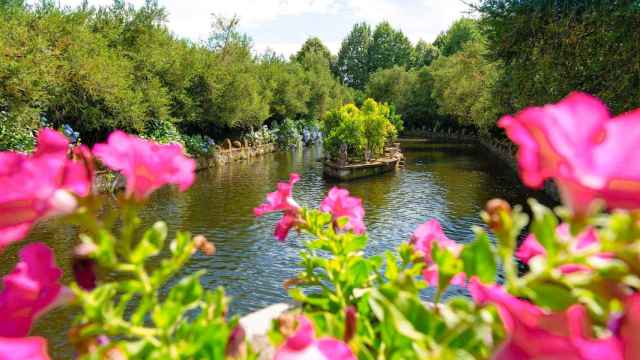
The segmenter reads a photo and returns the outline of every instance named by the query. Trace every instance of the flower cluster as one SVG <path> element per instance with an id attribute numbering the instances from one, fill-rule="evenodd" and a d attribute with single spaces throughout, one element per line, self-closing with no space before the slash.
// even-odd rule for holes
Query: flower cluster
<path id="1" fill-rule="evenodd" d="M 261 208 L 284 212 L 282 223 L 313 235 L 316 239 L 305 242 L 301 274 L 285 283 L 290 295 L 302 304 L 301 330 L 282 342 L 278 354 L 283 358 L 302 359 L 301 354 L 310 354 L 319 359 L 341 358 L 340 336 L 358 358 L 447 358 L 462 357 L 506 359 L 640 359 L 640 348 L 637 336 L 640 331 L 640 269 L 637 265 L 640 254 L 640 159 L 635 153 L 636 144 L 640 144 L 640 110 L 612 118 L 599 100 L 587 94 L 573 93 L 557 104 L 528 108 L 516 115 L 502 118 L 499 124 L 519 147 L 518 159 L 522 178 L 527 186 L 538 188 L 550 179 L 559 187 L 565 207 L 554 212 L 533 200 L 529 201 L 533 215 L 528 235 L 520 236 L 530 219 L 519 206 L 513 207 L 504 200 L 490 200 L 482 217 L 495 236 L 495 244 L 483 229 L 477 227 L 475 240 L 462 244 L 448 238 L 437 220 L 430 220 L 418 227 L 407 244 L 400 245 L 397 256 L 387 253 L 384 274 L 379 269 L 382 258 L 362 256 L 366 241 L 362 203 L 343 189 L 333 188 L 316 211 L 302 208 L 291 199 L 292 182 L 279 184 L 279 202 L 273 192 Z M 315 340 L 309 318 L 324 335 L 333 336 L 334 354 L 323 353 Z M 450 285 L 465 287 L 473 300 L 453 298 L 445 302 L 439 302 L 444 291 Z M 423 304 L 419 292 L 425 286 L 436 287 L 435 305 Z M 527 272 L 519 272 L 514 258 L 529 266 Z M 358 314 L 357 321 L 347 321 L 347 309 Z M 498 281 L 498 267 L 504 270 L 504 281 Z M 613 212 L 602 213 L 602 203 Z M 273 206 L 282 203 L 296 206 Z"/>
<path id="2" fill-rule="evenodd" d="M 113 133 L 106 144 L 95 145 L 93 153 L 84 146 L 71 147 L 65 135 L 50 129 L 42 129 L 38 134 L 36 150 L 31 154 L 12 152 L 0 152 L 0 186 L 4 189 L 0 197 L 0 252 L 6 247 L 25 238 L 35 223 L 45 218 L 53 216 L 66 216 L 86 212 L 86 208 L 81 211 L 84 202 L 93 195 L 92 189 L 94 174 L 94 154 L 113 170 L 121 171 L 127 179 L 126 195 L 138 201 L 142 200 L 155 190 L 166 184 L 178 184 L 181 190 L 186 190 L 194 180 L 194 162 L 183 155 L 181 148 L 173 145 L 159 145 L 119 132 Z M 22 248 L 19 254 L 20 259 L 12 272 L 4 277 L 0 293 L 0 359 L 48 359 L 46 339 L 29 335 L 32 325 L 40 315 L 57 306 L 70 304 L 74 296 L 71 290 L 61 284 L 62 271 L 55 263 L 53 251 L 44 243 L 32 243 Z M 82 288 L 95 287 L 94 266 L 90 260 L 83 269 L 73 268 L 78 271 L 78 282 Z"/>

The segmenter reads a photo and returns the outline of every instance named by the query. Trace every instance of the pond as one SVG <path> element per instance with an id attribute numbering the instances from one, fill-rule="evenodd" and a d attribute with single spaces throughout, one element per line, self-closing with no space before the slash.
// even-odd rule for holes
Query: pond
<path id="1" fill-rule="evenodd" d="M 338 184 L 322 179 L 321 148 L 308 148 L 296 151 L 270 154 L 260 158 L 198 173 L 198 180 L 188 192 L 180 193 L 171 189 L 163 189 L 152 196 L 142 215 L 146 225 L 163 218 L 172 230 L 181 229 L 204 235 L 216 244 L 217 252 L 212 258 L 196 254 L 184 272 L 191 272 L 203 269 L 207 271 L 202 281 L 207 288 L 225 287 L 228 295 L 232 297 L 231 313 L 244 314 L 273 303 L 289 300 L 281 284 L 295 275 L 301 241 L 293 232 L 285 243 L 278 243 L 272 235 L 278 213 L 256 220 L 251 210 L 263 201 L 267 192 L 273 191 L 278 181 L 287 179 L 290 172 L 299 172 L 301 179 L 294 189 L 294 196 L 299 203 L 308 206 L 318 206 L 327 191 L 334 185 L 345 187 L 354 195 L 362 198 L 366 212 L 365 221 L 370 237 L 368 252 L 373 254 L 394 248 L 407 239 L 418 225 L 433 217 L 440 221 L 447 236 L 459 242 L 472 240 L 472 225 L 482 225 L 479 213 L 488 199 L 501 196 L 512 203 L 525 203 L 527 197 L 535 196 L 545 202 L 549 200 L 524 188 L 511 169 L 479 145 L 454 143 L 429 143 L 422 141 L 402 142 L 407 166 L 394 173 Z M 36 326 L 33 333 L 47 336 L 50 340 L 50 351 L 57 358 L 71 358 L 65 332 L 73 318 L 71 310 L 58 310 L 46 315 Z M 65 281 L 69 280 L 70 258 L 61 258 L 60 254 L 70 254 L 74 243 L 75 230 L 60 226 L 55 220 L 39 225 L 30 236 L 30 240 L 44 241 L 52 245 L 65 272 Z M 15 263 L 16 249 L 14 247 L 1 256 L 0 273 L 6 273 Z"/>

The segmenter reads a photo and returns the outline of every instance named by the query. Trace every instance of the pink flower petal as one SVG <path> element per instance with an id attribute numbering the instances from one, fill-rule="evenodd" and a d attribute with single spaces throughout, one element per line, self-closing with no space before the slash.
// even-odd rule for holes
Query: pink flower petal
<path id="1" fill-rule="evenodd" d="M 622 347 L 619 341 L 613 337 L 602 339 L 593 339 L 591 336 L 589 320 L 582 305 L 574 305 L 564 313 L 546 313 L 535 305 L 516 298 L 509 294 L 500 286 L 485 286 L 474 277 L 469 281 L 469 288 L 473 298 L 479 305 L 494 304 L 497 308 L 508 335 L 506 342 L 496 356 L 497 359 L 512 359 L 516 358 L 529 359 L 564 359 L 597 360 L 605 358 L 615 360 L 622 359 Z M 602 358 L 603 353 L 608 356 Z"/>
<path id="2" fill-rule="evenodd" d="M 48 129 L 44 129 L 39 132 L 37 148 L 33 155 L 29 156 L 12 152 L 0 152 L 0 186 L 3 190 L 0 194 L 0 250 L 8 245 L 25 237 L 35 222 L 44 217 L 59 214 L 65 214 L 75 210 L 75 200 L 72 193 L 79 196 L 86 196 L 90 191 L 93 175 L 92 170 L 87 168 L 85 163 L 69 159 L 67 155 L 68 142 L 62 134 Z"/>
<path id="3" fill-rule="evenodd" d="M 0 360 L 49 360 L 50 358 L 47 353 L 47 341 L 41 337 L 34 337 L 14 338 L 0 337 Z"/>
<path id="4" fill-rule="evenodd" d="M 534 234 L 528 234 L 525 240 L 518 249 L 515 254 L 518 259 L 523 262 L 528 264 L 531 258 L 540 255 L 546 255 L 546 252 L 543 246 L 538 242 Z"/>
<path id="5" fill-rule="evenodd" d="M 94 146 L 94 154 L 106 165 L 116 171 L 120 171 L 127 179 L 126 191 L 127 196 L 131 196 L 138 200 L 143 200 L 156 190 L 165 185 L 172 184 L 177 185 L 180 191 L 184 191 L 192 185 L 195 179 L 195 161 L 185 156 L 182 147 L 176 144 L 161 145 L 120 131 L 114 131 L 109 137 L 106 144 L 98 144 Z"/>
<path id="6" fill-rule="evenodd" d="M 277 351 L 274 360 L 355 360 L 356 358 L 345 343 L 336 339 L 327 337 L 316 340 L 312 324 L 305 316 L 298 316 L 298 328 L 295 334 L 288 338 L 282 346 Z"/>
<path id="7" fill-rule="evenodd" d="M 349 190 L 333 187 L 322 201 L 320 207 L 320 211 L 331 213 L 333 217 L 334 221 L 336 221 L 340 218 L 345 217 L 349 219 L 343 230 L 351 230 L 357 234 L 365 233 L 366 229 L 363 219 L 364 219 L 365 211 L 362 205 L 362 200 L 358 198 L 350 196 Z"/>
<path id="8" fill-rule="evenodd" d="M 522 178 L 526 185 L 536 188 L 540 188 L 545 180 L 551 178 L 555 179 L 561 191 L 564 202 L 578 212 L 585 212 L 594 199 L 604 199 L 610 208 L 623 208 L 634 209 L 640 207 L 640 158 L 636 156 L 634 149 L 640 141 L 640 109 L 611 119 L 606 107 L 599 99 L 583 93 L 572 93 L 568 97 L 556 104 L 525 109 L 514 117 L 506 116 L 500 120 L 499 126 L 505 129 L 508 135 L 519 147 L 518 159 Z"/>
<path id="9" fill-rule="evenodd" d="M 41 243 L 26 245 L 20 252 L 20 261 L 16 266 L 12 273 L 3 278 L 3 288 L 0 294 L 0 337 L 22 337 L 27 336 L 35 318 L 47 310 L 65 294 L 59 281 L 62 276 L 62 271 L 56 266 L 53 253 L 50 248 Z"/>

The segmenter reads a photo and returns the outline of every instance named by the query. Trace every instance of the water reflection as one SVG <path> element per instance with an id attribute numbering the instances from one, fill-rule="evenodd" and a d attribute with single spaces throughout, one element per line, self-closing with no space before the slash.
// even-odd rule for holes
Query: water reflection
<path id="1" fill-rule="evenodd" d="M 208 273 L 203 278 L 204 285 L 209 288 L 224 286 L 233 299 L 230 312 L 242 314 L 275 302 L 288 300 L 281 285 L 284 280 L 295 275 L 302 240 L 293 234 L 285 244 L 277 243 L 272 236 L 277 213 L 255 220 L 251 210 L 264 199 L 266 193 L 273 190 L 277 181 L 287 179 L 289 172 L 301 173 L 301 181 L 295 186 L 294 195 L 299 203 L 310 206 L 317 206 L 331 186 L 337 185 L 322 179 L 321 148 L 311 148 L 306 150 L 266 155 L 261 159 L 235 163 L 199 173 L 197 182 L 185 194 L 166 188 L 154 194 L 145 208 L 142 217 L 146 225 L 163 218 L 172 230 L 187 230 L 204 235 L 216 243 L 217 253 L 214 257 L 195 256 L 185 269 L 185 273 L 203 269 Z M 488 199 L 499 196 L 520 204 L 533 194 L 522 187 L 512 171 L 475 145 L 410 142 L 403 144 L 407 167 L 395 173 L 339 184 L 363 199 L 366 212 L 365 221 L 369 229 L 370 245 L 367 252 L 373 254 L 394 248 L 408 238 L 417 225 L 431 218 L 438 219 L 449 237 L 461 242 L 471 240 L 471 225 L 481 225 L 478 214 Z M 70 274 L 70 254 L 76 235 L 74 230 L 51 221 L 37 227 L 28 241 L 41 240 L 52 245 L 66 274 Z M 42 334 L 52 339 L 50 346 L 56 358 L 70 358 L 65 331 L 72 319 L 72 311 L 62 310 L 47 315 L 34 330 L 34 334 Z M 15 246 L 1 256 L 0 272 L 5 273 L 15 264 Z"/>

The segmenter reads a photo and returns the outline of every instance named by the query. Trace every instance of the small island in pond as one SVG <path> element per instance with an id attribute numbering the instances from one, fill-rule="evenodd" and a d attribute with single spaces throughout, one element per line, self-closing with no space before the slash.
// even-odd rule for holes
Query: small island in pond
<path id="1" fill-rule="evenodd" d="M 343 181 L 355 179 L 389 172 L 394 170 L 402 163 L 403 159 L 399 144 L 394 142 L 402 125 L 400 118 L 395 112 L 395 108 L 386 104 L 380 104 L 371 99 L 367 99 L 360 108 L 352 104 L 346 105 L 335 111 L 329 112 L 324 119 L 324 128 L 326 135 L 324 146 L 326 154 L 323 169 L 323 176 Z"/>

